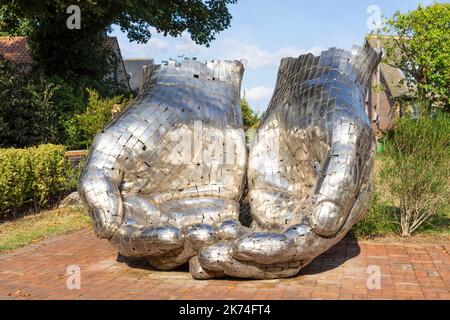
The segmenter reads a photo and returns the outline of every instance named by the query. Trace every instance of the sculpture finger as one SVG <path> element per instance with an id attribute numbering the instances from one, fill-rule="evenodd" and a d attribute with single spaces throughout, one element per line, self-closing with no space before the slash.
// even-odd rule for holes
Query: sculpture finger
<path id="1" fill-rule="evenodd" d="M 146 228 L 129 224 L 127 225 L 123 224 L 118 230 L 111 239 L 111 243 L 118 248 L 120 253 L 125 256 L 136 257 L 153 256 L 157 256 L 182 247 L 184 243 L 184 240 L 179 229 L 169 225 L 164 225 L 149 227 Z"/>
<path id="2" fill-rule="evenodd" d="M 242 225 L 237 221 L 233 220 L 226 220 L 219 225 L 216 230 L 217 237 L 221 240 L 230 240 L 245 236 L 251 234 L 251 229 L 248 228 Z"/>
<path id="3" fill-rule="evenodd" d="M 183 244 L 183 248 L 161 255 L 152 256 L 148 257 L 148 261 L 155 267 L 161 270 L 169 270 L 184 264 L 189 261 L 192 257 L 196 256 L 198 251 L 202 248 L 217 242 L 217 238 L 213 226 L 206 224 L 194 224 L 182 228 L 181 233 L 184 240 Z"/>
<path id="4" fill-rule="evenodd" d="M 345 222 L 352 208 L 363 180 L 367 178 L 371 171 L 366 169 L 372 165 L 372 150 L 375 144 L 372 130 L 368 125 L 360 123 L 358 118 L 350 118 L 342 117 L 340 121 L 334 125 L 333 132 L 333 140 L 329 154 L 324 163 L 321 175 L 316 186 L 312 212 L 309 216 L 309 222 L 316 233 L 325 237 L 330 237 L 335 235 L 341 228 Z"/>
<path id="5" fill-rule="evenodd" d="M 232 256 L 232 246 L 231 242 L 221 242 L 199 251 L 198 260 L 193 260 L 193 266 L 191 269 L 193 277 L 197 279 L 202 279 L 214 277 L 219 277 L 225 275 L 242 278 L 264 279 L 289 277 L 297 274 L 303 265 L 301 261 L 293 262 L 278 262 L 268 265 L 259 264 L 254 262 L 247 261 L 243 261 L 236 259 Z M 197 261 L 201 268 L 194 268 Z"/>
<path id="6" fill-rule="evenodd" d="M 187 226 L 182 229 L 181 232 L 184 238 L 184 246 L 182 251 L 177 255 L 173 259 L 174 263 L 181 265 L 187 262 L 191 257 L 195 256 L 200 249 L 206 246 L 217 242 L 217 239 L 214 233 L 214 230 L 212 226 L 207 224 L 196 224 Z"/>
<path id="7" fill-rule="evenodd" d="M 78 192 L 93 221 L 94 231 L 98 238 L 110 239 L 119 228 L 123 219 L 123 212 L 121 196 L 112 177 L 103 171 L 94 167 L 89 169 L 84 169 L 78 185 Z"/>
<path id="8" fill-rule="evenodd" d="M 233 242 L 231 256 L 239 260 L 250 261 L 261 264 L 271 264 L 275 262 L 286 261 L 291 261 L 295 252 L 295 245 L 294 241 L 283 234 L 267 233 L 256 233 L 249 236 L 240 238 Z"/>
<path id="9" fill-rule="evenodd" d="M 249 237 L 238 239 L 233 246 L 232 256 L 238 260 L 249 261 L 264 265 L 294 261 L 302 261 L 309 260 L 317 256 L 317 252 L 323 248 L 330 247 L 335 243 L 333 238 L 325 238 L 316 234 L 305 220 L 301 223 L 290 227 L 280 234 L 265 234 L 261 233 L 255 234 Z"/>
<path id="10" fill-rule="evenodd" d="M 220 278 L 226 276 L 224 272 L 220 271 L 216 271 L 216 272 L 208 270 L 204 268 L 203 268 L 198 259 L 198 255 L 192 257 L 189 261 L 189 271 L 193 278 L 199 280 L 204 280 L 216 278 Z"/>

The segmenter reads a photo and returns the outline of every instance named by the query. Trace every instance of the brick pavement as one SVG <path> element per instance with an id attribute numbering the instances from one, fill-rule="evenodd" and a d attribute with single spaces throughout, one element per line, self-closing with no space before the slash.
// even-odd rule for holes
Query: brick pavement
<path id="1" fill-rule="evenodd" d="M 132 267 L 123 262 L 118 262 L 116 252 L 106 241 L 96 239 L 91 230 L 85 229 L 73 233 L 51 238 L 10 253 L 0 254 L 0 299 L 445 299 L 450 300 L 450 242 L 426 244 L 415 244 L 396 242 L 383 243 L 371 241 L 357 241 L 347 238 L 319 257 L 294 278 L 288 279 L 256 281 L 232 279 L 200 281 L 193 280 L 186 270 L 163 272 L 153 270 L 149 267 L 139 266 Z M 70 290 L 66 288 L 66 268 L 70 265 L 79 265 L 81 272 L 81 289 Z M 381 271 L 380 289 L 368 289 L 368 270 Z"/>

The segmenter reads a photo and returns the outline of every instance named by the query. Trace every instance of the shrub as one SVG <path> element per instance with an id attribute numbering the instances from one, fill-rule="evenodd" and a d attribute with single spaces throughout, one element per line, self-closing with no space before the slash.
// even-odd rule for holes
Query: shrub
<path id="1" fill-rule="evenodd" d="M 443 212 L 450 201 L 449 179 L 450 175 L 450 146 L 449 142 L 450 132 L 450 116 L 437 111 L 434 115 L 424 114 L 416 119 L 408 116 L 398 119 L 395 127 L 395 131 L 390 134 L 386 142 L 385 161 L 380 173 L 380 177 L 387 187 L 394 201 L 400 205 L 400 227 L 402 236 L 409 236 L 431 217 Z"/>
<path id="2" fill-rule="evenodd" d="M 241 99 L 240 105 L 243 118 L 243 126 L 245 131 L 251 128 L 256 128 L 258 125 L 260 121 L 260 117 L 252 110 L 248 103 L 245 99 Z"/>
<path id="3" fill-rule="evenodd" d="M 24 146 L 32 144 L 35 139 L 39 136 L 38 129 L 38 122 L 29 120 L 36 118 L 38 113 L 36 102 L 33 98 L 33 90 L 29 86 L 26 78 L 21 75 L 18 68 L 12 63 L 3 59 L 0 56 L 0 147 L 19 146 Z"/>
<path id="4" fill-rule="evenodd" d="M 63 144 L 66 139 L 66 131 L 63 125 L 65 119 L 81 109 L 83 101 L 82 97 L 76 93 L 70 85 L 58 78 L 46 78 L 42 74 L 34 73 L 25 74 L 13 63 L 0 58 L 0 147 L 25 147 L 45 143 Z"/>
<path id="5" fill-rule="evenodd" d="M 0 217 L 4 217 L 10 214 L 15 215 L 17 210 L 31 207 L 37 211 L 48 203 L 52 199 L 76 188 L 76 178 L 78 173 L 73 170 L 64 156 L 65 147 L 56 145 L 47 144 L 37 147 L 33 147 L 25 149 L 16 149 L 12 148 L 4 149 L 0 149 Z"/>
<path id="6" fill-rule="evenodd" d="M 98 92 L 94 90 L 88 89 L 87 90 L 89 96 L 87 106 L 84 112 L 77 114 L 66 122 L 66 131 L 68 134 L 69 139 L 66 144 L 74 148 L 89 148 L 96 134 L 100 132 L 107 123 L 112 120 L 115 115 L 130 101 L 122 95 L 115 96 L 110 98 L 101 98 Z"/>
<path id="7" fill-rule="evenodd" d="M 365 237 L 372 237 L 381 236 L 390 233 L 395 232 L 396 228 L 396 215 L 398 210 L 387 202 L 380 199 L 380 194 L 376 191 L 372 194 L 370 206 L 366 215 L 363 219 L 353 226 L 352 230 L 355 235 Z"/>

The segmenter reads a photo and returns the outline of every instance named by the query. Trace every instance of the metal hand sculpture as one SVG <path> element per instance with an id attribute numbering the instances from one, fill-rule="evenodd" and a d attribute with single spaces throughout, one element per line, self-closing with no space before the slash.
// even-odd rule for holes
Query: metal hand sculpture
<path id="1" fill-rule="evenodd" d="M 294 58 L 283 58 L 279 71 L 275 91 L 266 114 L 250 148 L 248 168 L 248 182 L 253 234 L 233 240 L 221 241 L 200 251 L 199 255 L 191 260 L 191 271 L 195 278 L 203 279 L 227 275 L 237 277 L 261 279 L 287 277 L 297 274 L 302 267 L 343 238 L 350 228 L 364 215 L 371 187 L 371 175 L 374 158 L 375 141 L 370 121 L 365 113 L 365 100 L 370 78 L 380 59 L 380 55 L 367 45 L 363 48 L 355 48 L 350 52 L 333 48 L 323 52 L 319 58 L 309 54 Z"/>
<path id="2" fill-rule="evenodd" d="M 94 229 L 98 237 L 108 239 L 126 257 L 146 257 L 152 265 L 160 269 L 171 269 L 188 261 L 203 246 L 222 240 L 240 237 L 246 232 L 238 222 L 239 202 L 243 188 L 246 165 L 245 139 L 240 108 L 240 87 L 243 71 L 241 62 L 216 61 L 206 64 L 191 60 L 186 60 L 178 64 L 172 61 L 162 66 L 153 66 L 149 73 L 145 86 L 134 102 L 109 124 L 104 129 L 95 139 L 79 182 L 79 192 L 93 220 Z"/>

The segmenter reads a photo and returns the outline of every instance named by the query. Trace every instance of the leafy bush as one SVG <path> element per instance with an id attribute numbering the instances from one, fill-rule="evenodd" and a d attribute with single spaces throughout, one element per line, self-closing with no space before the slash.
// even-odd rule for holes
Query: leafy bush
<path id="1" fill-rule="evenodd" d="M 251 108 L 248 103 L 245 99 L 241 99 L 241 110 L 243 118 L 243 123 L 244 129 L 245 131 L 251 128 L 255 128 L 258 126 L 260 119 L 258 115 Z"/>
<path id="2" fill-rule="evenodd" d="M 0 147 L 17 147 L 21 148 L 46 143 L 61 144 L 76 148 L 89 146 L 93 136 L 112 118 L 111 111 L 113 106 L 119 109 L 125 104 L 129 94 L 119 90 L 107 79 L 99 81 L 103 86 L 99 91 L 75 89 L 72 85 L 58 77 L 48 77 L 39 71 L 35 71 L 24 74 L 22 70 L 13 63 L 0 57 Z M 124 94 L 102 99 L 101 97 L 118 93 L 120 92 Z"/>
<path id="3" fill-rule="evenodd" d="M 372 237 L 384 235 L 396 231 L 396 215 L 398 210 L 387 202 L 380 199 L 380 194 L 376 191 L 372 194 L 370 206 L 366 215 L 363 219 L 353 226 L 352 231 L 355 235 L 365 237 Z"/>
<path id="4" fill-rule="evenodd" d="M 65 144 L 68 138 L 64 122 L 72 117 L 74 113 L 82 111 L 84 103 L 84 98 L 82 94 L 76 91 L 66 82 L 56 77 L 48 78 L 42 75 L 35 76 L 35 85 L 38 94 L 36 97 L 40 106 L 41 114 L 39 127 L 43 128 L 43 135 L 39 143 Z"/>
<path id="5" fill-rule="evenodd" d="M 25 147 L 45 143 L 63 144 L 66 139 L 66 130 L 64 126 L 64 119 L 79 111 L 83 101 L 82 97 L 75 92 L 72 87 L 60 79 L 56 78 L 46 78 L 39 74 L 25 74 L 13 63 L 0 58 L 0 147 Z"/>
<path id="6" fill-rule="evenodd" d="M 33 90 L 29 86 L 28 82 L 25 77 L 21 76 L 20 72 L 16 66 L 10 62 L 0 58 L 0 147 L 17 146 L 24 146 L 32 144 L 35 139 L 39 136 L 38 131 L 38 121 L 31 121 L 29 119 L 38 118 L 38 114 L 36 102 L 33 98 Z"/>
<path id="7" fill-rule="evenodd" d="M 0 149 L 0 217 L 4 217 L 10 214 L 14 215 L 17 210 L 31 207 L 37 211 L 48 203 L 52 199 L 74 189 L 76 185 L 78 173 L 71 168 L 66 158 L 64 157 L 65 147 L 56 145 L 47 144 L 37 147 L 33 147 L 25 149 L 16 149 L 12 148 L 4 149 Z"/>
<path id="8" fill-rule="evenodd" d="M 450 201 L 450 190 L 449 186 L 450 176 L 450 116 L 437 111 L 435 114 L 423 114 L 417 119 L 410 117 L 402 117 L 396 122 L 395 130 L 389 136 L 386 142 L 384 165 L 380 173 L 380 177 L 385 183 L 394 202 L 399 203 L 400 211 L 400 219 L 401 235 L 409 236 L 431 217 L 445 212 Z"/>
<path id="9" fill-rule="evenodd" d="M 66 131 L 69 138 L 67 142 L 68 145 L 74 148 L 89 148 L 95 135 L 100 132 L 105 125 L 121 110 L 130 101 L 122 95 L 111 97 L 113 98 L 101 98 L 98 92 L 94 90 L 88 89 L 87 90 L 89 96 L 86 109 L 81 113 L 77 114 L 66 122 Z"/>

